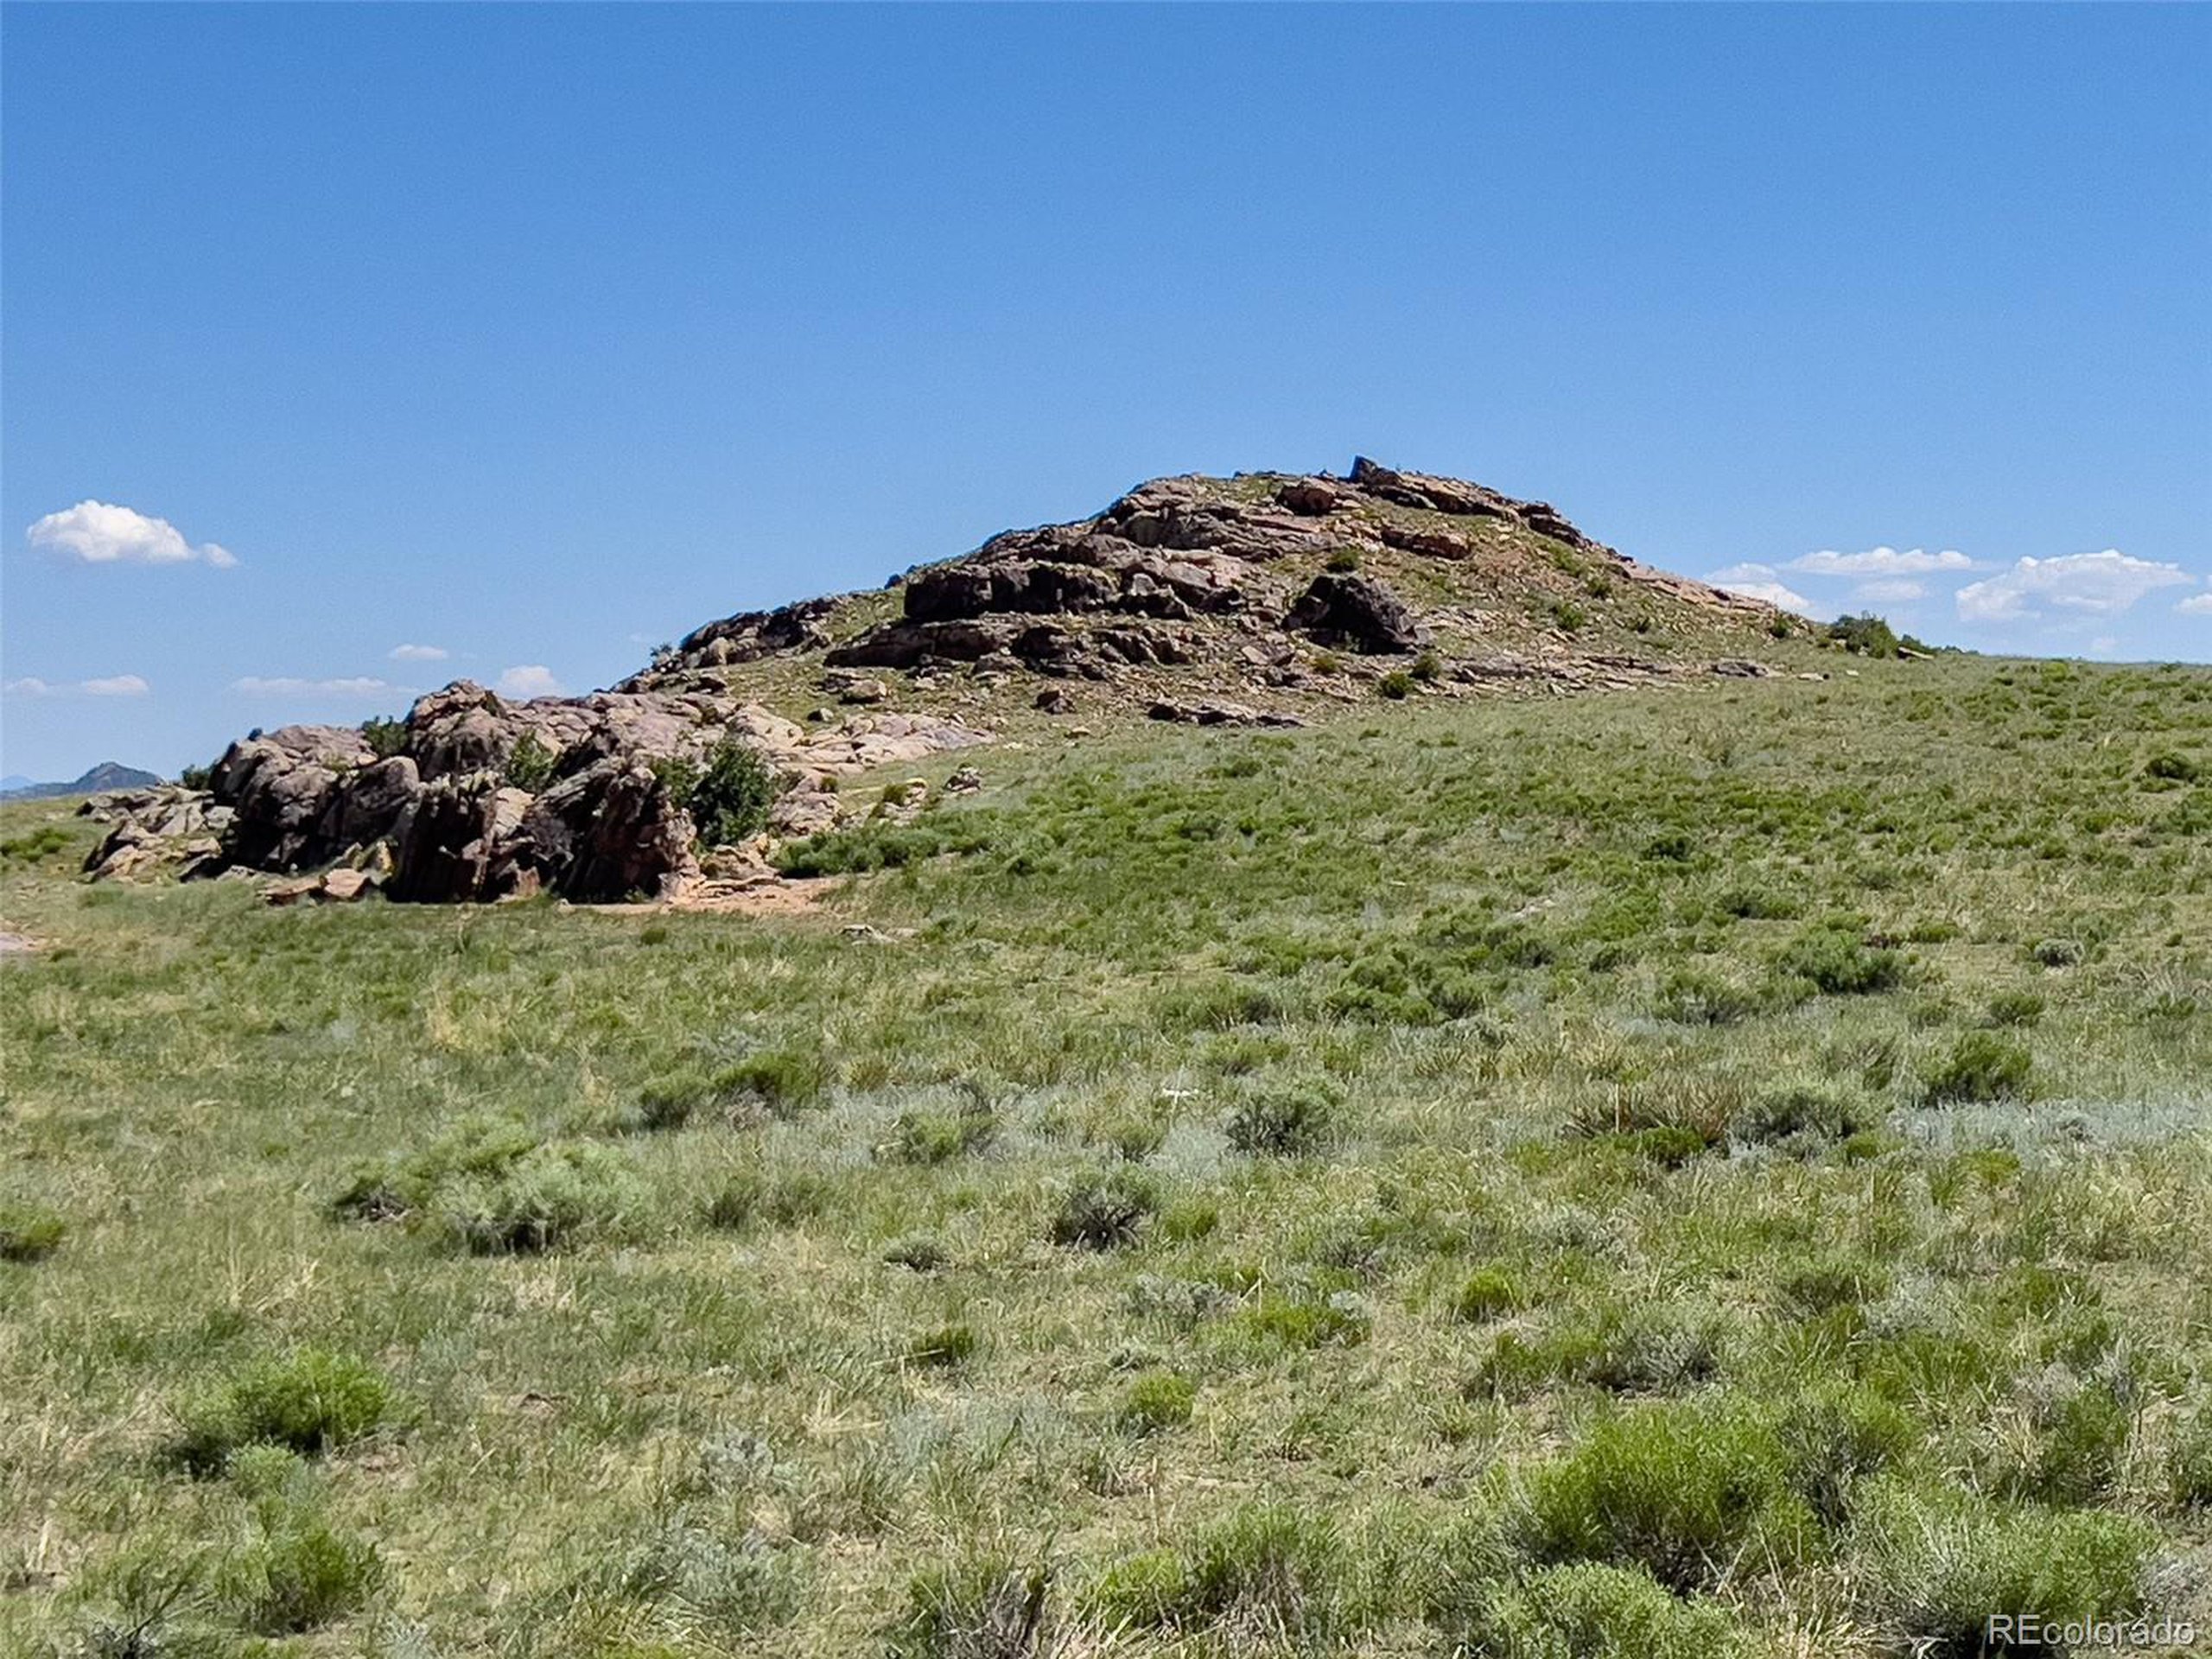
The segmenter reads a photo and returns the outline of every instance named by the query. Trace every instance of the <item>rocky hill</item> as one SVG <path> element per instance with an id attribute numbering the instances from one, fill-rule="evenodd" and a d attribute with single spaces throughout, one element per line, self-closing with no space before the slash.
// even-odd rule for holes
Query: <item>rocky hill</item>
<path id="1" fill-rule="evenodd" d="M 1344 477 L 1269 474 L 1160 479 L 1138 486 L 1090 518 L 998 535 L 969 555 L 912 570 L 879 591 L 812 600 L 707 623 L 608 692 L 513 702 L 465 681 L 423 698 L 397 726 L 288 728 L 233 743 L 200 788 L 139 789 L 87 804 L 114 827 L 89 864 L 95 875 L 327 873 L 276 887 L 276 897 L 351 897 L 378 887 L 397 900 L 481 900 L 545 891 L 586 901 L 696 891 L 703 882 L 764 879 L 772 843 L 830 828 L 856 810 L 836 780 L 1038 724 L 1136 716 L 1212 724 L 1294 725 L 1378 696 L 1565 690 L 1705 673 L 1756 674 L 1792 623 L 1773 607 L 1637 563 L 1582 532 L 1553 508 L 1454 479 L 1396 471 L 1361 458 Z M 734 745 L 762 759 L 774 783 L 758 838 L 702 850 L 689 807 L 700 770 Z"/>
<path id="2" fill-rule="evenodd" d="M 126 766 L 111 760 L 94 766 L 73 781 L 41 783 L 31 780 L 19 780 L 0 791 L 0 798 L 18 799 L 48 798 L 157 785 L 162 781 L 158 774 Z"/>

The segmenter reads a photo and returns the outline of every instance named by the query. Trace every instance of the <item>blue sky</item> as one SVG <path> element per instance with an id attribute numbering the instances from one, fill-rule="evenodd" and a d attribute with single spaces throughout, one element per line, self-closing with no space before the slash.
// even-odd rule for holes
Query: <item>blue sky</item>
<path id="1" fill-rule="evenodd" d="M 1660 566 L 1794 593 L 1823 616 L 1868 602 L 1925 637 L 1993 650 L 2205 660 L 2212 636 L 2212 8 L 1033 9 L 7 6 L 0 34 L 5 355 L 0 368 L 0 765 L 60 777 L 105 757 L 174 770 L 250 726 L 386 713 L 451 677 L 589 689 L 710 616 L 880 580 L 1009 525 L 1080 516 L 1144 476 L 1187 470 L 1345 467 L 1355 451 L 1553 500 L 1593 534 Z"/>

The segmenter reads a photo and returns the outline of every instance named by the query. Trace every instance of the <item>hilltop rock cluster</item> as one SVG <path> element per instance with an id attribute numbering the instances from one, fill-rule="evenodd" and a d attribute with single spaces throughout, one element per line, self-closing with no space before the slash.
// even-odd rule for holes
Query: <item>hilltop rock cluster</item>
<path id="1" fill-rule="evenodd" d="M 419 902 L 487 900 L 543 892 L 583 901 L 686 892 L 709 873 L 677 779 L 726 743 L 753 750 L 779 783 L 763 842 L 734 856 L 759 870 L 768 842 L 819 832 L 849 815 L 836 779 L 992 739 L 960 714 L 896 710 L 894 703 L 985 706 L 1019 676 L 1041 680 L 1033 710 L 1052 717 L 1072 712 L 1071 685 L 1134 715 L 1197 725 L 1299 725 L 1306 710 L 1378 682 L 1383 671 L 1349 666 L 1421 654 L 1384 690 L 1406 696 L 1414 674 L 1438 690 L 1630 684 L 1685 671 L 1680 640 L 1746 639 L 1776 617 L 1770 607 L 1638 565 L 1582 533 L 1548 505 L 1358 459 L 1349 474 L 1166 478 L 1139 486 L 1089 519 L 998 534 L 968 556 L 910 571 L 885 594 L 819 598 L 711 621 L 607 693 L 512 702 L 465 680 L 419 699 L 404 721 L 256 732 L 230 746 L 200 791 L 167 787 L 95 798 L 112 828 L 88 866 L 99 876 L 270 873 L 296 878 L 279 896 L 349 897 L 372 890 Z M 1635 625 L 1618 637 L 1639 648 L 1659 617 L 1676 653 L 1602 652 L 1567 637 L 1600 599 Z M 771 710 L 768 697 L 826 696 L 800 723 Z"/>
<path id="2" fill-rule="evenodd" d="M 1585 535 L 1546 503 L 1520 501 L 1463 480 L 1393 470 L 1361 457 L 1346 477 L 1261 475 L 1254 480 L 1175 477 L 1144 483 L 1089 520 L 1001 533 L 967 556 L 912 574 L 902 584 L 901 615 L 844 640 L 834 636 L 835 601 L 819 600 L 726 618 L 698 629 L 639 681 L 728 667 L 779 652 L 821 650 L 829 666 L 903 670 L 963 665 L 1103 679 L 1124 668 L 1185 665 L 1292 635 L 1372 654 L 1417 651 L 1427 637 L 1405 600 L 1381 582 L 1343 569 L 1291 578 L 1283 566 L 1388 550 L 1465 564 L 1481 563 L 1485 521 L 1554 542 L 1634 580 L 1661 583 L 1676 598 L 1718 610 L 1761 611 L 1758 603 L 1645 570 Z"/>

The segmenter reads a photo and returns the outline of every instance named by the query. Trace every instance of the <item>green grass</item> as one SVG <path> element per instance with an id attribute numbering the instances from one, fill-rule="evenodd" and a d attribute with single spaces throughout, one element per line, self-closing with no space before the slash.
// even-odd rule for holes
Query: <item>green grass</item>
<path id="1" fill-rule="evenodd" d="M 988 791 L 793 850 L 794 868 L 861 873 L 808 917 L 561 909 L 264 908 L 238 884 L 88 887 L 74 874 L 96 829 L 48 803 L 0 810 L 4 914 L 41 948 L 0 968 L 0 1652 L 71 1654 L 143 1626 L 176 1652 L 499 1656 L 1371 1653 L 1869 1655 L 1961 1642 L 1993 1597 L 2049 1614 L 2182 1604 L 2212 1532 L 2212 1313 L 2200 1266 L 2212 1215 L 2212 675 L 2196 671 L 1853 658 L 1858 679 L 1721 682 L 1522 704 L 1421 694 L 1294 734 L 1111 729 L 1090 744 L 992 751 Z"/>

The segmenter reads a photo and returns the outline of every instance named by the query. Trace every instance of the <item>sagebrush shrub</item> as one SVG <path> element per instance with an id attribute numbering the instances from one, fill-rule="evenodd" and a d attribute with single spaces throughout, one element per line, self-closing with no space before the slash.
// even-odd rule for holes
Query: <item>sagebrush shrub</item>
<path id="1" fill-rule="evenodd" d="M 1854 1581 L 1864 1621 L 1904 1649 L 1938 1659 L 1970 1659 L 1983 1653 L 1991 1614 L 2035 1614 L 2049 1622 L 2133 1616 L 2146 1605 L 2145 1571 L 2157 1534 L 2140 1518 L 2107 1511 L 2060 1511 L 2005 1507 L 1955 1488 L 1916 1486 L 1889 1476 L 1870 1482 L 1849 1533 Z"/>
<path id="2" fill-rule="evenodd" d="M 179 1427 L 168 1447 L 172 1459 L 194 1474 L 221 1472 L 242 1449 L 258 1445 L 278 1446 L 303 1457 L 318 1456 L 353 1444 L 385 1425 L 396 1413 L 398 1399 L 383 1376 L 355 1357 L 307 1346 L 254 1362 L 223 1384 L 185 1402 L 178 1411 Z"/>
<path id="3" fill-rule="evenodd" d="M 1778 964 L 1784 974 L 1809 982 L 1820 991 L 1832 995 L 1870 995 L 1894 988 L 1904 980 L 1904 959 L 1893 949 L 1869 947 L 1855 931 L 1833 925 L 1812 929 L 1799 936 L 1783 952 Z"/>
<path id="4" fill-rule="evenodd" d="M 2167 1452 L 2166 1468 L 2171 1498 L 2177 1506 L 2183 1508 L 2212 1508 L 2212 1403 L 2201 1404 L 2177 1426 Z"/>
<path id="5" fill-rule="evenodd" d="M 0 1261 L 24 1264 L 42 1261 L 59 1249 L 67 1235 L 67 1224 L 61 1217 L 47 1211 L 9 1206 L 0 1208 Z"/>
<path id="6" fill-rule="evenodd" d="M 1453 1311 L 1459 1319 L 1469 1323 L 1484 1323 L 1515 1311 L 1525 1305 L 1525 1294 L 1514 1277 L 1502 1268 L 1491 1267 L 1478 1269 L 1462 1286 L 1453 1300 Z"/>
<path id="7" fill-rule="evenodd" d="M 1050 1235 L 1055 1243 L 1103 1251 L 1132 1243 L 1160 1206 L 1158 1185 L 1139 1171 L 1123 1166 L 1102 1174 L 1094 1173 L 1079 1176 L 1063 1195 L 1051 1224 Z"/>
<path id="8" fill-rule="evenodd" d="M 827 1179 L 805 1172 L 772 1175 L 758 1169 L 747 1169 L 729 1176 L 708 1200 L 703 1217 L 710 1227 L 721 1230 L 738 1231 L 759 1223 L 775 1227 L 790 1227 L 818 1215 L 830 1203 L 833 1191 Z"/>
<path id="9" fill-rule="evenodd" d="M 1117 1417 L 1118 1425 L 1125 1431 L 1143 1436 L 1179 1427 L 1191 1421 L 1197 1395 L 1190 1380 L 1173 1371 L 1156 1370 L 1143 1374 L 1133 1381 Z"/>
<path id="10" fill-rule="evenodd" d="M 1336 1137 L 1341 1098 L 1335 1090 L 1318 1081 L 1260 1078 L 1247 1084 L 1224 1126 L 1224 1133 L 1232 1147 L 1249 1154 L 1291 1157 L 1307 1155 L 1322 1150 Z"/>
<path id="11" fill-rule="evenodd" d="M 973 1326 L 965 1323 L 956 1323 L 925 1332 L 909 1345 L 905 1355 L 906 1364 L 931 1369 L 955 1369 L 968 1363 L 980 1350 L 980 1339 Z"/>
<path id="12" fill-rule="evenodd" d="M 906 1611 L 889 1630 L 888 1659 L 1035 1659 L 1046 1651 L 1052 1622 L 1052 1574 L 1048 1566 L 1020 1561 L 1001 1552 L 975 1555 L 918 1573 L 910 1580 Z"/>
<path id="13" fill-rule="evenodd" d="M 1930 1068 L 1923 1079 L 1927 1098 L 1933 1103 L 1986 1103 L 2020 1097 L 2027 1093 L 2032 1060 L 2026 1048 L 1994 1031 L 1976 1029 L 1961 1034 L 1948 1052 Z"/>
<path id="14" fill-rule="evenodd" d="M 311 1512 L 265 1520 L 261 1536 L 225 1560 L 218 1596 L 242 1625 L 257 1634 L 280 1637 L 318 1630 L 362 1609 L 381 1586 L 386 1577 L 385 1565 L 372 1541 L 336 1528 L 320 1515 Z"/>
<path id="15" fill-rule="evenodd" d="M 571 1141 L 538 1145 L 493 1173 L 460 1175 L 442 1182 L 432 1191 L 428 1206 L 442 1229 L 474 1253 L 493 1254 L 537 1252 L 618 1230 L 645 1209 L 646 1193 L 631 1163 L 618 1151 L 595 1143 Z"/>
<path id="16" fill-rule="evenodd" d="M 1584 1560 L 1647 1570 L 1670 1588 L 1684 1592 L 1726 1577 L 1738 1558 L 1791 1562 L 1807 1548 L 1815 1524 L 1811 1511 L 1790 1484 L 1789 1460 L 1771 1424 L 1759 1413 L 1734 1401 L 1653 1402 L 1601 1421 L 1567 1455 L 1535 1471 L 1510 1518 L 1516 1542 L 1531 1559 L 1548 1563 Z"/>
<path id="17" fill-rule="evenodd" d="M 1475 1601 L 1461 1650 L 1505 1659 L 1726 1659 L 1751 1651 L 1748 1636 L 1721 1608 L 1696 1600 L 1681 1600 L 1641 1569 L 1580 1562 L 1535 1571 L 1518 1580 L 1501 1580 Z"/>
<path id="18" fill-rule="evenodd" d="M 987 1149 L 998 1132 L 997 1115 L 987 1106 L 966 1109 L 956 1113 L 904 1111 L 893 1125 L 889 1139 L 876 1150 L 879 1156 L 892 1161 L 924 1166 L 936 1165 Z"/>

